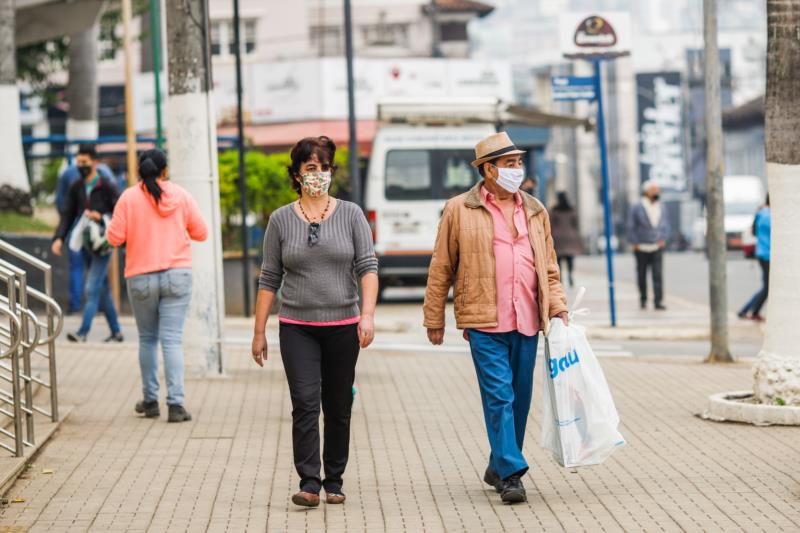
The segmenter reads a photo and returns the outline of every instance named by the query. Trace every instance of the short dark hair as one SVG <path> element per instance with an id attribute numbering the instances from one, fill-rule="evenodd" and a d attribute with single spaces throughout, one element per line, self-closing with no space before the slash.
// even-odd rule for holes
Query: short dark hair
<path id="1" fill-rule="evenodd" d="M 494 165 L 499 158 L 498 158 L 493 159 L 482 163 L 478 166 L 478 171 L 481 177 L 485 179 L 486 178 L 485 171 L 485 165 L 488 164 L 492 164 Z"/>
<path id="2" fill-rule="evenodd" d="M 308 137 L 298 141 L 292 149 L 290 154 L 291 160 L 291 164 L 288 169 L 289 176 L 294 190 L 300 195 L 302 189 L 301 185 L 296 179 L 300 174 L 300 168 L 302 164 L 310 160 L 315 153 L 321 163 L 327 163 L 335 170 L 333 162 L 335 157 L 336 147 L 335 143 L 327 136 L 320 136 L 318 137 Z"/>
<path id="3" fill-rule="evenodd" d="M 83 143 L 79 145 L 77 155 L 88 155 L 91 159 L 96 160 L 97 158 L 97 153 L 95 144 L 87 143 Z"/>

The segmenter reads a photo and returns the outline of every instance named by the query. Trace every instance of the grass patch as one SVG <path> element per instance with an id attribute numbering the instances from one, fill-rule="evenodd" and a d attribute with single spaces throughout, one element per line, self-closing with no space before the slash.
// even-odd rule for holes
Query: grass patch
<path id="1" fill-rule="evenodd" d="M 0 233 L 31 234 L 52 234 L 55 228 L 49 224 L 32 216 L 23 215 L 15 212 L 0 212 Z"/>

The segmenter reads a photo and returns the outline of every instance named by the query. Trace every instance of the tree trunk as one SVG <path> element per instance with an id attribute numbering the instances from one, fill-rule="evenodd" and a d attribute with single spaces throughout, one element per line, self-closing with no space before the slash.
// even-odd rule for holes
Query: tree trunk
<path id="1" fill-rule="evenodd" d="M 222 372 L 221 343 L 224 314 L 218 168 L 217 160 L 216 127 L 213 99 L 210 93 L 210 56 L 208 45 L 208 13 L 206 0 L 185 0 L 181 2 L 166 2 L 168 50 L 169 105 L 167 109 L 167 123 L 170 175 L 172 180 L 189 191 L 197 202 L 209 229 L 208 240 L 193 246 L 193 264 L 194 288 L 186 328 L 191 334 L 186 336 L 186 355 L 190 371 L 196 373 Z"/>
<path id="2" fill-rule="evenodd" d="M 733 362 L 728 343 L 727 292 L 727 248 L 724 223 L 723 176 L 723 152 L 719 64 L 719 53 L 717 39 L 717 0 L 704 0 L 704 30 L 705 44 L 704 53 L 705 75 L 705 119 L 707 139 L 707 160 L 706 181 L 707 203 L 707 243 L 709 259 L 711 330 L 711 346 L 707 362 Z"/>
<path id="3" fill-rule="evenodd" d="M 3 147 L 3 155 L 0 159 L 0 186 L 8 186 L 16 191 L 26 194 L 30 192 L 30 186 L 22 148 L 19 93 L 16 83 L 15 11 L 15 0 L 0 0 L 0 107 L 3 111 L 3 118 L 0 122 L 0 147 Z"/>
<path id="4" fill-rule="evenodd" d="M 69 79 L 66 94 L 69 110 L 66 128 L 67 139 L 96 139 L 99 132 L 97 117 L 98 107 L 98 93 L 96 69 L 97 61 L 97 44 L 98 32 L 96 24 L 85 31 L 71 36 L 69 44 Z"/>
<path id="5" fill-rule="evenodd" d="M 800 202 L 800 146 L 797 141 L 797 133 L 800 129 L 800 109 L 796 98 L 800 91 L 800 42 L 797 37 L 800 26 L 800 0 L 767 0 L 768 28 L 767 77 L 765 139 L 769 190 L 772 216 L 770 286 L 765 340 L 756 365 L 754 391 L 761 401 L 768 404 L 800 405 L 800 329 L 796 323 L 797 304 L 800 300 L 800 217 L 798 209 Z"/>

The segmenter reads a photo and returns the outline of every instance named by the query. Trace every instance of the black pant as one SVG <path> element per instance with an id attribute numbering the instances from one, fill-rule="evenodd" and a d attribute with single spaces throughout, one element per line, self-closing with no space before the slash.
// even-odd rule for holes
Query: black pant
<path id="1" fill-rule="evenodd" d="M 352 399 L 352 389 L 359 350 L 357 325 L 337 326 L 307 326 L 281 323 L 279 330 L 281 354 L 289 386 L 293 409 L 293 453 L 296 470 L 301 479 L 300 490 L 317 493 L 323 485 L 329 493 L 341 491 L 342 477 L 348 460 Z M 324 444 L 323 457 L 325 476 L 324 483 L 320 478 L 320 435 L 319 428 L 320 400 L 324 417 Z"/>
<path id="2" fill-rule="evenodd" d="M 561 274 L 562 283 L 564 278 L 563 273 L 562 261 L 566 263 L 568 274 L 568 279 L 570 287 L 574 286 L 573 285 L 573 278 L 574 260 L 574 256 L 570 255 L 558 255 L 558 261 Z"/>
<path id="3" fill-rule="evenodd" d="M 759 262 L 762 272 L 762 283 L 763 287 L 754 300 L 751 309 L 752 315 L 756 316 L 759 315 L 762 308 L 768 297 L 769 283 L 769 276 L 770 262 L 759 258 Z"/>
<path id="4" fill-rule="evenodd" d="M 654 302 L 656 306 L 661 305 L 663 298 L 663 281 L 662 277 L 663 265 L 663 250 L 659 250 L 654 252 L 648 252 L 636 251 L 635 255 L 637 267 L 638 283 L 641 303 L 645 304 L 647 300 L 647 270 L 651 267 L 654 293 Z"/>

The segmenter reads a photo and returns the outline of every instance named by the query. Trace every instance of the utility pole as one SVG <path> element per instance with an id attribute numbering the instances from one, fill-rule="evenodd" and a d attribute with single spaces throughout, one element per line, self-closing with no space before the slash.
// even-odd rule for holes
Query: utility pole
<path id="1" fill-rule="evenodd" d="M 441 37 L 440 32 L 440 28 L 438 22 L 438 11 L 437 0 L 430 0 L 430 13 L 432 34 L 431 55 L 434 58 L 438 58 L 442 57 L 440 42 Z"/>
<path id="2" fill-rule="evenodd" d="M 94 25 L 84 31 L 71 35 L 68 48 L 69 60 L 68 70 L 69 74 L 66 96 L 69 107 L 66 129 L 66 136 L 68 140 L 95 140 L 98 136 L 98 122 L 97 118 L 98 104 L 98 89 L 96 79 L 98 25 Z"/>
<path id="3" fill-rule="evenodd" d="M 345 47 L 347 75 L 348 99 L 349 152 L 349 164 L 351 187 L 351 201 L 362 207 L 360 172 L 359 167 L 359 160 L 356 125 L 355 90 L 354 69 L 351 0 L 344 0 Z"/>
<path id="4" fill-rule="evenodd" d="M 239 175 L 240 209 L 242 218 L 241 227 L 242 253 L 242 271 L 244 316 L 249 317 L 251 313 L 251 307 L 250 286 L 252 282 L 250 275 L 249 240 L 247 221 L 248 208 L 247 203 L 247 195 L 244 134 L 242 103 L 243 96 L 241 53 L 242 49 L 240 29 L 239 0 L 233 0 L 233 15 L 235 50 L 237 97 L 237 122 Z"/>
<path id="5" fill-rule="evenodd" d="M 221 347 L 224 323 L 221 230 L 216 134 L 216 122 L 213 102 L 209 40 L 207 0 L 166 1 L 169 102 L 166 117 L 169 146 L 169 165 L 171 179 L 186 189 L 195 199 L 209 230 L 207 241 L 192 244 L 193 264 L 193 291 L 186 324 L 186 357 L 189 372 L 196 375 L 223 371 L 222 351 Z"/>
<path id="6" fill-rule="evenodd" d="M 156 117 L 156 147 L 161 150 L 163 146 L 162 96 L 161 93 L 161 33 L 160 10 L 161 6 L 159 0 L 150 0 L 150 26 L 153 70 L 154 78 L 155 105 Z"/>
<path id="7" fill-rule="evenodd" d="M 706 362 L 733 362 L 729 347 L 727 308 L 727 273 L 726 269 L 727 251 L 724 225 L 723 162 L 719 58 L 717 35 L 717 0 L 704 0 L 703 6 L 704 10 L 705 121 L 707 152 L 706 187 L 707 231 L 707 241 L 709 264 L 709 276 L 711 327 L 711 347 Z"/>

